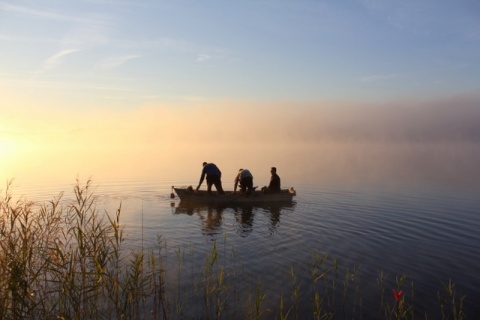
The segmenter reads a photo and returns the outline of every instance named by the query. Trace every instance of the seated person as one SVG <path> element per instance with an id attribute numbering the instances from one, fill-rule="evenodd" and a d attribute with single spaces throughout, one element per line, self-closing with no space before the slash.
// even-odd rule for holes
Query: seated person
<path id="1" fill-rule="evenodd" d="M 272 167 L 270 173 L 271 171 L 271 176 L 270 183 L 268 187 L 264 187 L 263 186 L 262 191 L 269 193 L 279 193 L 281 189 L 281 184 L 280 177 L 278 176 L 276 167 Z"/>

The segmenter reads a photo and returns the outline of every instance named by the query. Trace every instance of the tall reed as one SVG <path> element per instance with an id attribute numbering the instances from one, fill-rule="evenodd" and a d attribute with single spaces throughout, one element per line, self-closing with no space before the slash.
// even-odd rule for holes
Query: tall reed
<path id="1" fill-rule="evenodd" d="M 377 277 L 379 311 L 373 313 L 364 306 L 373 298 L 362 294 L 360 283 L 361 271 L 359 267 L 343 268 L 335 258 L 315 253 L 305 269 L 298 270 L 291 268 L 283 271 L 292 282 L 278 291 L 260 279 L 253 281 L 247 277 L 234 249 L 227 251 L 225 235 L 223 250 L 219 250 L 215 240 L 205 256 L 202 270 L 185 268 L 186 258 L 183 249 L 176 249 L 176 261 L 171 264 L 165 240 L 160 234 L 154 247 L 135 251 L 128 250 L 121 221 L 122 203 L 113 215 L 96 209 L 94 191 L 90 180 L 83 185 L 78 180 L 73 189 L 74 201 L 66 201 L 62 193 L 47 202 L 39 205 L 24 198 L 15 200 L 11 193 L 11 182 L 7 187 L 0 201 L 0 319 L 182 319 L 186 318 L 205 319 L 307 319 L 370 318 L 373 314 L 380 319 L 413 319 L 415 315 L 414 285 L 412 280 L 409 292 L 407 275 L 397 276 L 393 282 L 381 271 Z M 438 294 L 442 319 L 466 320 L 464 310 L 465 296 L 459 296 L 454 283 L 450 279 Z M 278 305 L 272 308 L 272 302 L 278 301 Z"/>

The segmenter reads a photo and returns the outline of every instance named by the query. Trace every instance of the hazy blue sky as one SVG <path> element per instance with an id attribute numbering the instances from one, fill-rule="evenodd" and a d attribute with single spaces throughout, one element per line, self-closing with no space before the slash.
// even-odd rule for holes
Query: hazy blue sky
<path id="1" fill-rule="evenodd" d="M 392 1 L 382 0 L 342 1 L 129 1 L 92 0 L 88 1 L 18 1 L 0 1 L 0 88 L 30 95 L 36 99 L 50 99 L 70 105 L 76 105 L 83 101 L 87 104 L 127 106 L 177 100 L 219 99 L 304 100 L 333 99 L 366 99 L 375 100 L 409 95 L 422 97 L 478 91 L 480 87 L 480 2 L 472 0 L 421 0 Z"/>

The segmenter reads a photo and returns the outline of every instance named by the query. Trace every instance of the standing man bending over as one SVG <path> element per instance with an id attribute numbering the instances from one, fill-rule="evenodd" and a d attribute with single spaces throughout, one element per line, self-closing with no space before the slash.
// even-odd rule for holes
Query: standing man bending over
<path id="1" fill-rule="evenodd" d="M 196 189 L 198 191 L 206 176 L 207 185 L 207 189 L 208 193 L 211 193 L 212 184 L 213 186 L 214 184 L 216 189 L 219 194 L 224 194 L 224 191 L 222 187 L 221 178 L 221 172 L 217 166 L 213 163 L 211 163 L 203 162 L 203 168 L 200 180 L 198 185 Z"/>

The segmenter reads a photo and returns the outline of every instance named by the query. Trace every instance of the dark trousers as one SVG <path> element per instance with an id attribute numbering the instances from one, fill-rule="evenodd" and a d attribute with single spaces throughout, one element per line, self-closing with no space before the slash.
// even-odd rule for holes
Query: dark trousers
<path id="1" fill-rule="evenodd" d="M 224 194 L 224 190 L 223 190 L 221 181 L 221 177 L 217 175 L 207 175 L 206 179 L 207 185 L 207 190 L 210 194 L 212 186 L 213 185 L 215 185 L 215 187 L 219 194 Z"/>
<path id="2" fill-rule="evenodd" d="M 240 186 L 242 193 L 248 192 L 246 193 L 250 194 L 252 192 L 253 188 L 253 178 L 251 177 L 240 178 Z"/>

